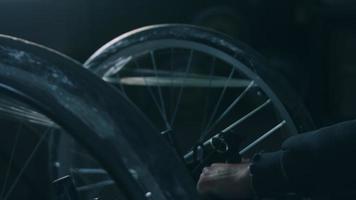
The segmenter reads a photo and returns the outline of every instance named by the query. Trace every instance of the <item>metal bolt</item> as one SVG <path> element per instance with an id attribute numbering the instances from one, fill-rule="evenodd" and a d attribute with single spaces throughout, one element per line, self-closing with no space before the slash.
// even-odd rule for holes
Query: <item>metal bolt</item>
<path id="1" fill-rule="evenodd" d="M 60 162 L 54 162 L 54 166 L 58 168 L 61 166 Z"/>
<path id="2" fill-rule="evenodd" d="M 133 169 L 129 169 L 129 171 L 134 178 L 137 179 L 139 178 L 138 173 Z"/>
<path id="3" fill-rule="evenodd" d="M 146 198 L 150 198 L 152 195 L 152 193 L 151 192 L 147 192 L 145 195 Z"/>

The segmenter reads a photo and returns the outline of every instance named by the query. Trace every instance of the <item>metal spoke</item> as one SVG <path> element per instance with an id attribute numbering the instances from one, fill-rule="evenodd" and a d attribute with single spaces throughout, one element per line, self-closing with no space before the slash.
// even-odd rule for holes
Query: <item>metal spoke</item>
<path id="1" fill-rule="evenodd" d="M 266 138 L 270 136 L 274 133 L 284 125 L 286 124 L 286 121 L 284 120 L 267 132 L 250 144 L 244 148 L 238 153 L 241 155 L 242 155 L 249 151 L 250 150 L 258 144 L 265 140 Z"/>
<path id="2" fill-rule="evenodd" d="M 175 135 L 173 134 L 172 127 L 169 128 L 171 129 L 163 130 L 161 133 L 176 150 L 179 155 L 180 155 L 180 149 L 178 145 L 176 144 Z M 171 104 L 172 105 L 173 104 L 172 100 L 174 95 L 173 86 L 173 81 L 171 78 L 170 85 L 171 89 L 169 91 L 169 100 L 168 109 L 171 114 L 172 108 Z M 169 75 L 174 73 L 173 71 L 174 67 L 173 58 L 173 48 L 171 48 L 170 51 L 169 72 L 168 70 Z M 156 69 L 156 74 L 158 73 Z M 171 123 L 170 126 L 172 126 Z M 167 117 L 168 119 L 168 114 Z"/>
<path id="3" fill-rule="evenodd" d="M 51 127 L 58 127 L 56 124 L 46 117 L 28 108 L 26 108 L 20 105 L 14 104 L 16 103 L 9 102 L 6 100 L 0 100 L 0 112 L 8 117 L 10 117 L 28 122 L 34 123 Z"/>
<path id="4" fill-rule="evenodd" d="M 103 170 L 105 169 L 97 168 L 71 168 L 71 172 L 79 174 L 103 174 L 107 175 L 108 174 L 107 171 Z"/>
<path id="5" fill-rule="evenodd" d="M 165 124 L 167 130 L 168 129 L 169 129 L 170 126 L 168 122 L 164 117 L 163 111 L 162 111 L 157 99 L 156 98 L 152 90 L 151 86 L 148 86 L 146 87 L 154 102 L 154 103 L 158 109 L 159 112 Z M 134 61 L 135 63 L 135 65 L 139 67 L 139 66 L 136 60 Z M 145 77 L 144 80 L 145 81 L 146 81 Z"/>
<path id="6" fill-rule="evenodd" d="M 232 124 L 228 126 L 228 127 L 221 131 L 221 133 L 225 133 L 229 131 L 235 127 L 239 124 L 241 123 L 256 113 L 261 110 L 265 107 L 270 103 L 271 103 L 271 100 L 269 99 L 255 109 L 250 112 L 238 120 L 236 121 Z"/>
<path id="7" fill-rule="evenodd" d="M 115 185 L 115 182 L 112 180 L 104 180 L 106 181 L 101 181 L 94 184 L 85 185 L 83 186 L 77 187 L 77 190 L 80 192 L 89 190 L 98 189 L 96 188 L 101 188 L 109 186 Z"/>
<path id="8" fill-rule="evenodd" d="M 161 116 L 165 124 L 166 128 L 166 129 L 170 129 L 171 126 L 170 125 L 164 116 L 165 116 L 158 102 L 158 101 L 155 96 L 150 86 L 148 87 L 147 88 L 155 104 L 158 109 Z"/>
<path id="9" fill-rule="evenodd" d="M 253 142 L 241 150 L 239 153 L 241 155 L 245 154 L 247 152 L 270 136 L 286 124 L 286 121 L 284 120 L 258 138 Z M 193 151 L 189 151 L 191 152 L 186 153 L 183 158 L 186 160 L 190 158 L 194 152 Z M 210 138 L 210 139 L 204 142 L 203 145 L 203 146 L 207 145 L 211 142 L 212 138 Z M 204 160 L 208 160 L 210 156 L 211 155 L 214 153 L 210 152 L 204 159 Z M 205 163 L 204 162 L 203 160 L 201 164 Z M 198 167 L 194 168 L 196 169 L 200 168 Z"/>
<path id="10" fill-rule="evenodd" d="M 254 85 L 254 81 L 251 81 L 250 83 L 240 95 L 232 102 L 218 118 L 212 125 L 208 128 L 207 133 L 211 131 L 224 117 L 228 114 L 239 101 L 244 97 L 253 86 Z M 201 138 L 201 140 L 204 140 L 204 138 Z"/>
<path id="11" fill-rule="evenodd" d="M 166 123 L 167 128 L 171 128 L 170 124 L 168 122 L 167 115 L 166 111 L 165 104 L 162 94 L 162 91 L 160 85 L 158 85 L 158 91 L 161 107 L 164 120 Z M 153 51 L 150 51 L 150 55 L 153 66 L 154 72 L 155 70 L 155 77 L 158 78 L 157 70 L 157 66 L 155 58 L 154 53 Z"/>
<path id="12" fill-rule="evenodd" d="M 173 55 L 173 50 L 174 52 L 173 48 L 171 49 L 170 50 L 170 70 L 168 71 L 169 75 L 173 74 L 174 73 L 173 68 L 174 70 Z M 173 88 L 173 80 L 171 80 L 170 85 L 171 89 L 170 90 L 170 99 L 169 108 L 170 112 L 172 111 L 171 107 L 171 103 L 172 105 L 173 103 L 172 101 L 174 92 L 172 88 Z"/>
<path id="13" fill-rule="evenodd" d="M 10 172 L 15 155 L 16 148 L 18 143 L 19 136 L 22 131 L 22 128 L 23 124 L 21 123 L 17 131 L 16 132 L 14 144 L 12 148 L 11 153 L 9 164 L 6 171 L 5 180 L 2 187 L 0 198 L 1 198 L 1 200 L 4 195 L 5 191 L 7 187 L 8 177 L 9 179 Z"/>
<path id="14" fill-rule="evenodd" d="M 205 131 L 203 130 L 206 125 L 207 119 L 208 111 L 210 100 L 210 96 L 211 90 L 208 90 L 208 95 L 207 95 L 208 97 L 205 102 L 203 117 L 203 118 L 201 126 L 202 131 Z M 215 71 L 215 67 L 216 57 L 213 57 L 212 62 L 212 64 L 209 74 L 210 79 L 209 86 L 211 85 L 211 77 Z"/>
<path id="15" fill-rule="evenodd" d="M 170 90 L 169 96 L 170 94 L 169 101 L 170 101 L 169 106 L 170 117 L 171 119 L 173 115 L 172 114 L 174 111 L 174 107 L 171 106 L 174 104 L 174 95 L 173 84 L 173 80 L 171 80 L 170 85 L 171 89 Z M 167 75 L 171 76 L 173 75 L 170 75 L 175 73 L 174 70 L 174 66 L 173 57 L 174 49 L 172 49 L 174 48 L 170 49 L 170 69 L 167 74 Z M 172 123 L 172 122 L 171 120 L 170 123 Z M 170 125 L 173 126 L 172 124 Z M 173 138 L 172 134 L 171 135 Z"/>
<path id="16" fill-rule="evenodd" d="M 52 129 L 48 128 L 45 132 L 41 137 L 35 146 L 33 150 L 26 161 L 24 165 L 15 179 L 13 183 L 6 194 L 3 199 L 6 200 L 8 199 L 15 188 L 18 182 L 27 168 L 35 154 L 42 143 L 45 139 L 46 137 Z"/>
<path id="17" fill-rule="evenodd" d="M 232 68 L 232 69 L 227 80 L 226 79 L 225 85 L 221 93 L 220 94 L 219 98 L 211 116 L 203 133 L 201 137 L 201 138 L 205 138 L 208 133 L 208 129 L 210 126 L 210 125 L 215 117 L 215 116 L 217 113 L 218 109 L 220 106 L 222 100 L 225 94 L 227 87 L 228 83 L 231 79 L 235 71 L 235 68 Z"/>
<path id="18" fill-rule="evenodd" d="M 245 88 L 250 84 L 251 80 L 239 79 L 230 79 L 227 86 L 226 83 L 227 79 L 225 78 L 218 77 L 196 76 L 190 75 L 184 78 L 180 77 L 179 78 L 177 74 L 173 73 L 168 77 L 144 76 L 134 76 L 121 78 L 119 82 L 124 85 L 133 86 L 144 86 L 167 87 L 179 87 L 184 86 L 182 87 L 201 88 L 213 88 L 211 89 L 224 87 L 235 88 Z M 114 83 L 113 81 L 110 82 Z"/>
<path id="19" fill-rule="evenodd" d="M 178 97 L 173 114 L 170 122 L 171 126 L 173 126 L 175 121 L 176 116 L 178 111 L 181 99 L 183 91 L 183 85 L 181 85 L 179 92 Z M 187 65 L 185 72 L 184 78 L 186 78 L 191 67 L 193 56 L 193 52 L 195 51 L 191 50 L 190 51 L 189 57 Z"/>
<path id="20" fill-rule="evenodd" d="M 173 69 L 167 70 L 155 70 L 143 68 L 138 68 L 136 69 L 125 69 L 125 72 L 130 72 L 131 76 L 125 76 L 124 78 L 116 79 L 118 78 L 106 77 L 105 76 L 104 80 L 111 83 L 121 83 L 129 85 L 141 85 L 139 84 L 135 84 L 126 80 L 130 79 L 131 77 L 135 78 L 139 78 L 143 76 L 148 76 L 146 77 L 154 76 L 157 74 L 158 77 L 165 77 L 163 76 L 170 77 L 183 77 L 187 75 L 183 72 L 173 71 Z M 208 83 L 210 79 L 215 80 L 224 80 L 227 78 L 224 76 L 216 75 L 210 77 L 205 75 L 194 73 L 190 73 L 186 76 L 188 77 L 192 79 L 207 79 Z M 231 87 L 238 87 L 236 83 L 235 86 L 234 85 L 230 85 Z M 213 83 L 212 86 L 217 87 Z M 175 86 L 177 85 L 172 85 Z"/>
<path id="21" fill-rule="evenodd" d="M 247 119 L 252 116 L 256 113 L 261 110 L 268 105 L 272 101 L 269 99 L 262 104 L 244 116 L 230 125 L 226 128 L 224 129 L 219 133 L 214 135 L 205 141 L 203 144 L 204 145 L 208 144 L 212 139 L 213 137 L 217 137 L 220 134 L 225 134 L 232 129 Z M 189 153 L 185 155 L 187 155 L 191 153 L 190 151 Z"/>

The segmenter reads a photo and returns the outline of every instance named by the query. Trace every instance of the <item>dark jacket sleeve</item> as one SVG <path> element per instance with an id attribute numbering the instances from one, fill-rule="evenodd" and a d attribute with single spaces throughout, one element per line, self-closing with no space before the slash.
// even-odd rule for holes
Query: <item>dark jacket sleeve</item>
<path id="1" fill-rule="evenodd" d="M 265 196 L 284 194 L 293 192 L 305 195 L 329 194 L 343 192 L 349 190 L 356 189 L 356 120 L 342 123 L 310 132 L 291 137 L 284 142 L 280 151 L 269 153 L 262 153 L 255 156 L 250 167 L 253 185 L 258 195 Z"/>

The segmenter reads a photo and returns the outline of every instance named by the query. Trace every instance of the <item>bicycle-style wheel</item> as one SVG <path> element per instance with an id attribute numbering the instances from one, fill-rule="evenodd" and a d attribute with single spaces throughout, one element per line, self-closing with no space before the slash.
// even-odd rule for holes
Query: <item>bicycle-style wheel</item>
<path id="1" fill-rule="evenodd" d="M 157 25 L 142 28 L 122 35 L 103 46 L 86 61 L 85 66 L 108 82 L 120 89 L 121 93 L 129 99 L 143 111 L 187 163 L 207 164 L 204 159 L 209 158 L 211 150 L 223 154 L 239 154 L 248 157 L 260 150 L 270 151 L 276 149 L 285 138 L 311 128 L 312 123 L 305 109 L 283 78 L 268 69 L 260 55 L 245 45 L 217 32 L 189 25 Z M 207 155 L 203 148 L 210 149 Z M 193 170 L 200 169 L 195 164 Z"/>
<path id="2" fill-rule="evenodd" d="M 194 199 L 196 195 L 194 187 L 183 166 L 176 157 L 175 153 L 163 142 L 156 130 L 139 111 L 113 88 L 86 70 L 78 63 L 60 54 L 36 44 L 6 36 L 0 36 L 0 124 L 2 128 L 1 137 L 2 144 L 0 148 L 0 198 L 5 200 L 14 199 L 82 199 L 79 192 L 85 192 L 92 197 L 103 199 Z M 70 160 L 59 157 L 65 151 L 70 155 L 81 153 L 77 151 L 72 152 L 68 143 L 65 149 L 58 139 L 63 137 L 71 138 L 92 161 L 92 165 L 98 166 L 106 176 L 87 177 L 92 185 L 80 185 L 79 179 L 83 179 L 83 174 L 77 179 L 73 179 L 80 173 L 91 170 L 74 168 L 78 165 Z M 113 195 L 114 189 L 118 192 L 117 196 L 102 197 L 104 191 L 103 185 L 110 186 L 109 193 Z M 168 173 L 177 174 L 172 176 L 164 176 Z M 161 149 L 166 149 L 163 154 Z M 164 162 L 164 166 L 159 163 Z"/>

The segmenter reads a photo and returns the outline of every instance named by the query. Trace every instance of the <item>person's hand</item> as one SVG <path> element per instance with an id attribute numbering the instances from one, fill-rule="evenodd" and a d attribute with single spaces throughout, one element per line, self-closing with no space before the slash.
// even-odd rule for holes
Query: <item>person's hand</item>
<path id="1" fill-rule="evenodd" d="M 249 163 L 242 163 L 240 164 L 213 164 L 209 167 L 204 168 L 197 185 L 197 189 L 200 194 L 209 196 L 210 195 L 226 199 L 248 199 L 253 198 L 253 190 L 251 182 L 251 178 L 249 172 Z"/>

